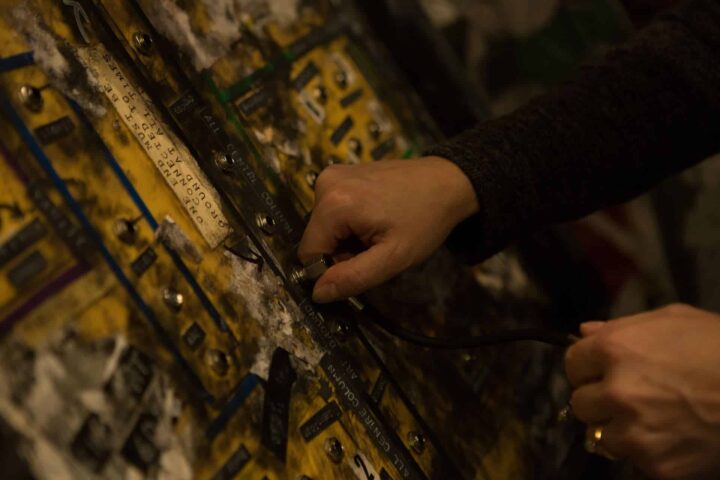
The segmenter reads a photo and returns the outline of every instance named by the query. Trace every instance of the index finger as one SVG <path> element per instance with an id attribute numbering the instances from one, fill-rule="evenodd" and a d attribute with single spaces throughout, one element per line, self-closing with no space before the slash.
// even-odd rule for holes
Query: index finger
<path id="1" fill-rule="evenodd" d="M 322 209 L 318 208 L 312 214 L 298 247 L 298 257 L 303 263 L 316 254 L 333 254 L 341 241 L 348 237 L 350 234 L 349 230 L 337 215 L 333 216 L 325 215 Z"/>
<path id="2" fill-rule="evenodd" d="M 603 356 L 598 353 L 596 347 L 596 341 L 597 337 L 591 336 L 582 339 L 567 349 L 565 356 L 565 368 L 568 379 L 573 386 L 576 387 L 599 380 L 604 377 L 605 367 L 605 362 Z"/>

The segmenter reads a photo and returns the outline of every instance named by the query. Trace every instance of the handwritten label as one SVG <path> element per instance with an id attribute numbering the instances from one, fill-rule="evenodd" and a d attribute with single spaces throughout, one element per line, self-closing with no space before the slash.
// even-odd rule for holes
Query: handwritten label
<path id="1" fill-rule="evenodd" d="M 219 204 L 218 195 L 186 147 L 165 127 L 151 102 L 140 89 L 132 84 L 109 53 L 101 47 L 78 50 L 78 55 L 92 74 L 99 82 L 102 89 L 124 123 L 145 151 L 176 196 L 209 246 L 214 249 L 227 237 L 231 230 Z"/>

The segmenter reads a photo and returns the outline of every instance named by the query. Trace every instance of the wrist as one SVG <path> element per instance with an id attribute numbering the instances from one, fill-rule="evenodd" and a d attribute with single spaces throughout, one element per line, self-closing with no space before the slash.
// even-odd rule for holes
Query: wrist
<path id="1" fill-rule="evenodd" d="M 457 224 L 479 212 L 479 202 L 473 185 L 469 178 L 460 167 L 451 161 L 442 157 L 432 156 L 425 159 L 429 162 L 433 163 L 437 172 L 436 178 L 440 184 L 440 192 L 447 201 L 448 214 Z"/>

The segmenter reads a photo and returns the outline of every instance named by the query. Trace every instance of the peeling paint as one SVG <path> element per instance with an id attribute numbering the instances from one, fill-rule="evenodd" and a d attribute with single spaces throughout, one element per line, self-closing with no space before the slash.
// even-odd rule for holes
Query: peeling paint
<path id="1" fill-rule="evenodd" d="M 302 314 L 292 300 L 286 299 L 282 282 L 268 269 L 258 269 L 256 265 L 244 261 L 227 252 L 226 256 L 232 268 L 231 293 L 243 299 L 248 314 L 261 324 L 266 335 L 259 339 L 259 350 L 250 371 L 263 378 L 267 378 L 271 356 L 276 347 L 282 347 L 298 359 L 301 369 L 304 363 L 306 369 L 311 370 L 320 361 L 321 353 L 314 344 L 305 345 L 297 333 L 301 325 L 298 321 Z"/>

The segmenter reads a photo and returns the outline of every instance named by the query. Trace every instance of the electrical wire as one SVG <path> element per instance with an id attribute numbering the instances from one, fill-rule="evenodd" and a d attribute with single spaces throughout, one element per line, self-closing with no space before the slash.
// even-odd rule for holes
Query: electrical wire
<path id="1" fill-rule="evenodd" d="M 577 339 L 576 335 L 539 328 L 524 328 L 499 330 L 476 336 L 450 337 L 436 337 L 428 336 L 412 330 L 407 329 L 391 322 L 386 319 L 376 311 L 361 316 L 391 335 L 409 343 L 428 348 L 450 350 L 466 350 L 522 341 L 534 341 L 560 347 L 566 347 L 572 345 Z"/>

